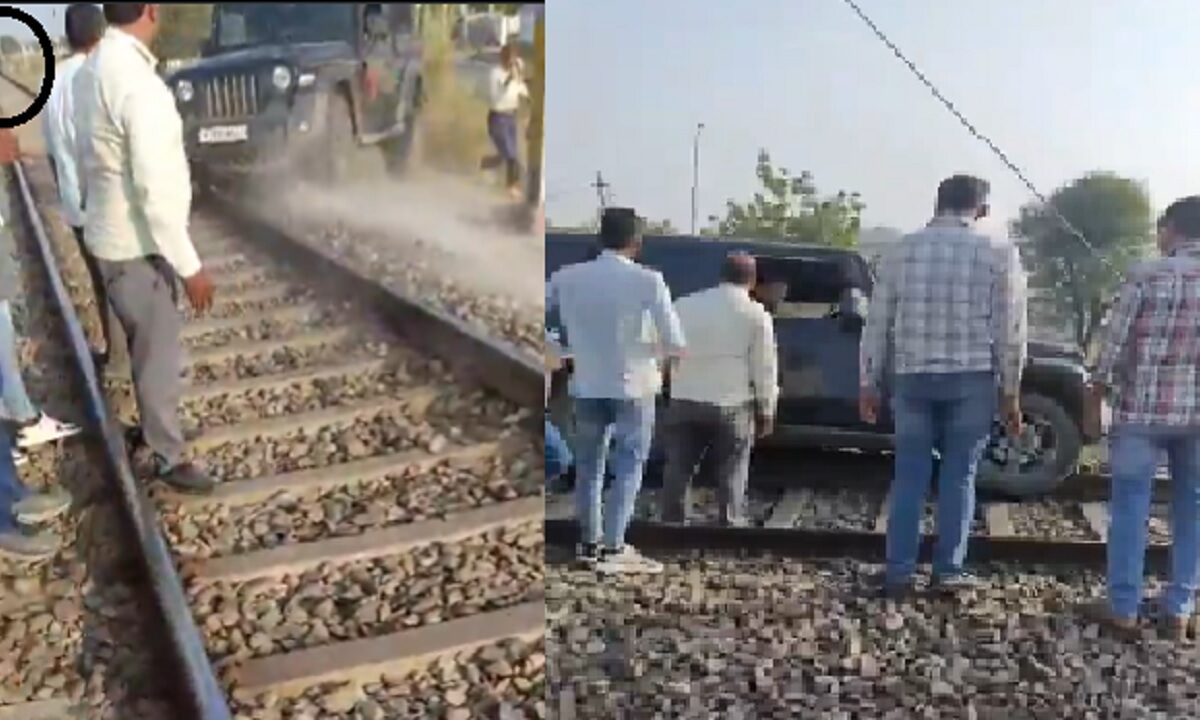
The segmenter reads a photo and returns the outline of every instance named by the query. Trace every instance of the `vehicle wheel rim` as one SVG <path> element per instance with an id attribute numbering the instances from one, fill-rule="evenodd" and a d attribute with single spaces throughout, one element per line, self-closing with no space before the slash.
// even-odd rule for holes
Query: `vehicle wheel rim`
<path id="1" fill-rule="evenodd" d="M 1025 414 L 1023 418 L 1023 428 L 1019 438 L 1010 438 L 1006 430 L 997 423 L 993 431 L 991 440 L 985 452 L 985 459 L 1003 472 L 1015 471 L 1022 474 L 1032 472 L 1042 468 L 1052 466 L 1057 458 L 1058 440 L 1052 425 L 1046 418 Z"/>

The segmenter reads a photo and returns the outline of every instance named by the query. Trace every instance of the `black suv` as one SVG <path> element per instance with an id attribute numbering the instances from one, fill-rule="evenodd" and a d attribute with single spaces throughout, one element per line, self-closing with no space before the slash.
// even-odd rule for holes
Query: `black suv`
<path id="1" fill-rule="evenodd" d="M 757 257 L 760 274 L 788 282 L 786 307 L 794 310 L 777 314 L 774 321 L 779 355 L 781 393 L 776 432 L 761 445 L 885 450 L 891 447 L 892 417 L 886 408 L 878 426 L 864 424 L 858 414 L 860 336 L 874 277 L 865 259 L 854 251 L 772 242 L 731 241 L 679 236 L 646 237 L 640 262 L 661 272 L 675 299 L 716 284 L 721 262 L 730 251 L 741 250 Z M 1083 443 L 1098 440 L 1082 433 L 1083 389 L 1087 377 L 1081 354 L 1060 346 L 1031 341 L 1022 383 L 1022 404 L 1026 425 L 1020 440 L 1007 439 L 998 423 L 978 476 L 979 487 L 1018 496 L 1036 495 L 1050 491 L 1075 469 Z M 594 236 L 548 233 L 546 237 L 546 277 L 561 267 L 595 257 L 598 245 Z M 561 409 L 564 384 L 559 377 L 556 382 L 553 405 Z M 548 330 L 556 330 L 557 316 L 547 317 Z"/>
<path id="2" fill-rule="evenodd" d="M 422 49 L 417 35 L 418 5 L 407 3 L 218 3 L 213 6 L 211 36 L 202 49 L 202 58 L 167 78 L 183 118 L 188 155 L 198 182 L 277 171 L 298 172 L 319 181 L 336 182 L 354 173 L 353 162 L 367 154 L 380 154 L 391 172 L 402 173 L 413 148 L 422 94 Z"/>

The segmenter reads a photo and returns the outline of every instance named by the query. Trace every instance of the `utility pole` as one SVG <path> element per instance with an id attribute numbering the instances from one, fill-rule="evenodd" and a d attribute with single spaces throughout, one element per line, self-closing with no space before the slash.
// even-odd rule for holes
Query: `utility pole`
<path id="1" fill-rule="evenodd" d="M 696 233 L 697 217 L 697 204 L 699 161 L 699 140 L 701 132 L 705 126 L 703 122 L 697 124 L 693 140 L 693 173 L 691 193 L 691 229 L 690 234 L 694 236 Z"/>
<path id="2" fill-rule="evenodd" d="M 603 214 L 607 200 L 607 192 L 610 186 L 607 182 L 604 181 L 601 172 L 597 171 L 595 180 L 591 185 L 596 189 L 599 207 L 598 208 L 598 220 Z"/>

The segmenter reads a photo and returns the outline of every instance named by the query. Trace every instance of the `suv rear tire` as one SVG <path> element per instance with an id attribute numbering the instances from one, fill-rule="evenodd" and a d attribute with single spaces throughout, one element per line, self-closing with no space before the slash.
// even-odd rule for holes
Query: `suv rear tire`
<path id="1" fill-rule="evenodd" d="M 1076 467 L 1082 446 L 1082 436 L 1078 426 L 1067 411 L 1057 401 L 1042 395 L 1030 393 L 1022 396 L 1021 405 L 1025 423 L 1045 433 L 1053 442 L 1053 457 L 1046 451 L 1035 452 L 1029 463 L 1023 462 L 1018 470 L 1008 470 L 998 462 L 998 439 L 994 436 L 979 465 L 977 483 L 980 488 L 1020 498 L 1043 495 L 1056 489 Z"/>

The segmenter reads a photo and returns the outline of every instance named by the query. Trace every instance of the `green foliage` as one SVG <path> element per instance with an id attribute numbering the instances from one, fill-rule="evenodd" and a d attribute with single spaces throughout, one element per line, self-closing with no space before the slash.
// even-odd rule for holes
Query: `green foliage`
<path id="1" fill-rule="evenodd" d="M 710 231 L 725 236 L 750 237 L 849 248 L 857 244 L 862 211 L 865 207 L 858 193 L 839 192 L 835 195 L 823 197 L 818 194 L 811 173 L 804 171 L 795 176 L 786 168 L 776 168 L 772 163 L 768 151 L 761 149 L 756 164 L 756 175 L 763 188 L 750 202 L 743 204 L 727 201 L 725 218 L 710 216 L 709 221 L 716 224 Z"/>
<path id="2" fill-rule="evenodd" d="M 471 3 L 467 5 L 470 12 L 488 12 L 489 10 L 509 15 L 515 15 L 519 13 L 522 3 L 497 3 L 493 4 L 477 3 Z"/>
<path id="3" fill-rule="evenodd" d="M 547 232 L 578 234 L 594 234 L 599 232 L 599 221 L 595 217 L 587 221 L 571 224 L 558 224 L 547 218 L 546 225 Z"/>
<path id="4" fill-rule="evenodd" d="M 647 221 L 643 230 L 644 234 L 651 235 L 672 235 L 679 234 L 679 230 L 675 227 L 669 219 L 665 219 L 658 221 Z"/>
<path id="5" fill-rule="evenodd" d="M 14 37 L 7 35 L 3 36 L 0 36 L 0 54 L 8 55 L 19 54 L 22 49 L 21 43 Z"/>
<path id="6" fill-rule="evenodd" d="M 1100 172 L 1086 175 L 1055 191 L 1048 201 L 1088 240 L 1095 253 L 1074 236 L 1043 205 L 1031 203 L 1022 208 L 1018 219 L 1011 223 L 1011 233 L 1019 242 L 1025 267 L 1030 271 L 1030 287 L 1043 290 L 1058 319 L 1071 322 L 1075 341 L 1085 350 L 1089 347 L 1112 300 L 1114 291 L 1131 264 L 1144 257 L 1152 250 L 1154 233 L 1149 199 L 1145 188 L 1138 181 Z"/>
<path id="7" fill-rule="evenodd" d="M 422 155 L 424 161 L 440 169 L 463 173 L 478 173 L 481 159 L 491 151 L 486 128 L 487 103 L 458 75 L 451 29 L 456 19 L 459 5 L 424 4 L 420 6 L 420 26 L 424 51 L 423 86 L 426 99 L 422 115 Z"/>
<path id="8" fill-rule="evenodd" d="M 152 44 L 151 50 L 160 60 L 183 59 L 197 56 L 204 41 L 208 39 L 211 29 L 212 4 L 161 4 L 159 8 L 160 18 L 159 30 Z"/>

